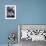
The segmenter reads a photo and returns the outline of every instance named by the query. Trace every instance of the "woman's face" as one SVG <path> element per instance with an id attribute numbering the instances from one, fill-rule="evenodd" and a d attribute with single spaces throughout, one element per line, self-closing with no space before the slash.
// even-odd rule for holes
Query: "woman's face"
<path id="1" fill-rule="evenodd" d="M 7 13 L 10 17 L 11 16 L 15 14 L 14 11 L 14 7 L 12 8 L 8 7 L 7 10 L 8 10 Z"/>
<path id="2" fill-rule="evenodd" d="M 13 15 L 15 14 L 11 11 L 7 13 L 9 14 L 8 15 L 12 16 Z"/>

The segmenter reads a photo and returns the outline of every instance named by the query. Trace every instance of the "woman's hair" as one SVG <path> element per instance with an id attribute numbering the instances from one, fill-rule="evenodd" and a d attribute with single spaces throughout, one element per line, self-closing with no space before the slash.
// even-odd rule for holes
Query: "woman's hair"
<path id="1" fill-rule="evenodd" d="M 12 11 L 14 14 L 14 11 L 12 7 L 7 7 L 7 11 L 10 12 Z"/>

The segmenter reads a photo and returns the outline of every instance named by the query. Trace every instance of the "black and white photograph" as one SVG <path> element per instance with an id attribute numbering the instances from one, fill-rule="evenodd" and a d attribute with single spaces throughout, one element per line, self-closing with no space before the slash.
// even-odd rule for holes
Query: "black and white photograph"
<path id="1" fill-rule="evenodd" d="M 16 5 L 5 5 L 5 19 L 16 19 Z"/>
<path id="2" fill-rule="evenodd" d="M 35 25 L 31 24 L 33 25 L 29 24 L 19 24 L 18 27 L 18 41 L 20 46 L 30 46 L 35 43 L 36 44 L 43 42 L 46 42 L 46 25 Z"/>

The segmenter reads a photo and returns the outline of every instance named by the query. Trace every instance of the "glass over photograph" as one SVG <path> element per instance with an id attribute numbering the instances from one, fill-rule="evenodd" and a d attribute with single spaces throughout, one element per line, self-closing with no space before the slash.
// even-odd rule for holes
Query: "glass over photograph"
<path id="1" fill-rule="evenodd" d="M 16 5 L 5 5 L 5 19 L 16 19 Z"/>

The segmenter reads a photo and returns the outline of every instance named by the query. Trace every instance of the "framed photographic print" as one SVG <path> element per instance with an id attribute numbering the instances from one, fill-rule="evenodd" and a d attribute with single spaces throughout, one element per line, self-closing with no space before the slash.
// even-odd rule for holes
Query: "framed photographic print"
<path id="1" fill-rule="evenodd" d="M 19 24 L 18 27 L 18 41 L 21 42 L 22 40 L 26 40 L 27 42 L 27 40 L 36 41 L 46 41 L 46 25 L 44 24 Z"/>
<path id="2" fill-rule="evenodd" d="M 5 5 L 5 19 L 16 19 L 16 5 Z"/>

